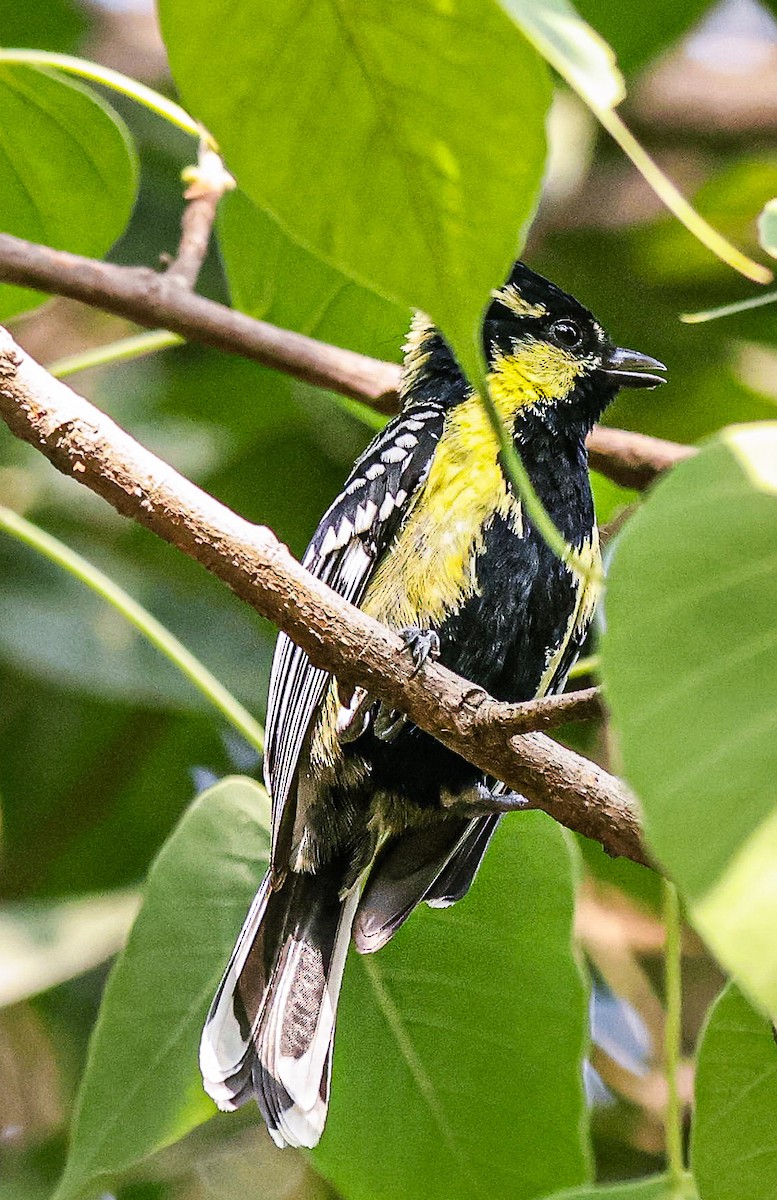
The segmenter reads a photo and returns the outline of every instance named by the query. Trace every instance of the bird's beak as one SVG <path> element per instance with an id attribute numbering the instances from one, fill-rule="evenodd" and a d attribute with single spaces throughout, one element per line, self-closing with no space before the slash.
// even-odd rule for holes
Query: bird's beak
<path id="1" fill-rule="evenodd" d="M 658 360 L 649 356 L 633 350 L 616 347 L 606 353 L 600 368 L 614 383 L 621 387 L 634 387 L 653 388 L 667 381 L 664 377 L 653 372 L 657 371 L 666 372 L 666 366 Z"/>

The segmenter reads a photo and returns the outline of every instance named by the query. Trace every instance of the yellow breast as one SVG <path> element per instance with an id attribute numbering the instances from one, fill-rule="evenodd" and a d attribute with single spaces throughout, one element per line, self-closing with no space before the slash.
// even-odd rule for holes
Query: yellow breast
<path id="1" fill-rule="evenodd" d="M 394 628 L 437 626 L 476 592 L 475 560 L 483 547 L 485 533 L 496 513 L 506 517 L 519 537 L 523 531 L 520 503 L 509 491 L 497 459 L 498 445 L 478 397 L 472 397 L 450 413 L 435 454 L 428 478 L 416 496 L 398 538 L 375 573 L 361 606 L 366 612 Z"/>

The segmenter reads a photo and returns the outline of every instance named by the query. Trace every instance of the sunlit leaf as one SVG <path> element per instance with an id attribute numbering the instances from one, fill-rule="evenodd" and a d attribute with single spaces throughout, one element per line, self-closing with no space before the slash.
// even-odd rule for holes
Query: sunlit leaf
<path id="1" fill-rule="evenodd" d="M 548 1200 L 697 1200 L 697 1191 L 692 1177 L 688 1175 L 678 1183 L 663 1174 L 644 1179 L 637 1179 L 622 1183 L 600 1185 L 567 1190 L 552 1195 Z"/>
<path id="2" fill-rule="evenodd" d="M 760 245 L 773 257 L 777 257 L 777 199 L 771 199 L 764 207 L 758 219 L 758 230 Z"/>
<path id="3" fill-rule="evenodd" d="M 732 427 L 696 457 L 683 463 L 661 484 L 619 538 L 609 579 L 603 669 L 608 698 L 621 742 L 626 775 L 642 801 L 650 846 L 685 894 L 690 917 L 724 966 L 735 975 L 747 992 L 773 1013 L 777 1012 L 777 875 L 773 869 L 777 850 L 777 617 L 774 602 L 777 583 L 777 423 Z"/>
<path id="4" fill-rule="evenodd" d="M 113 895 L 98 895 L 51 904 L 10 905 L 0 909 L 0 1007 L 12 1005 L 87 971 L 114 955 L 123 945 L 138 908 L 138 898 L 135 892 L 120 892 Z"/>
<path id="5" fill-rule="evenodd" d="M 297 240 L 346 274 L 400 304 L 425 309 L 442 325 L 469 367 L 474 360 L 475 333 L 490 289 L 502 282 L 521 243 L 537 201 L 545 157 L 544 120 L 550 96 L 545 66 L 510 22 L 488 0 L 465 0 L 454 6 L 426 0 L 416 4 L 387 6 L 377 0 L 332 6 L 325 0 L 284 0 L 269 6 L 258 0 L 237 0 L 225 21 L 219 0 L 192 5 L 184 0 L 163 0 L 159 12 L 174 75 L 187 105 L 215 135 L 241 188 Z"/>
<path id="6" fill-rule="evenodd" d="M 499 0 L 502 6 L 522 29 L 527 37 L 560 75 L 595 109 L 615 107 L 625 96 L 625 85 L 617 65 L 615 53 L 605 40 L 580 16 L 569 0 Z"/>

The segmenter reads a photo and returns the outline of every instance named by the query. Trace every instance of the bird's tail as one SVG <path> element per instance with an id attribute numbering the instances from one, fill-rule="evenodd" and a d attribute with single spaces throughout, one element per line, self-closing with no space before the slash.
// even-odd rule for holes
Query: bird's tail
<path id="1" fill-rule="evenodd" d="M 206 1021 L 200 1047 L 200 1064 L 206 1090 L 223 1110 L 234 1110 L 255 1095 L 272 1137 L 278 1146 L 316 1146 L 323 1130 L 327 1112 L 337 1004 L 358 896 L 357 889 L 340 899 L 341 872 L 332 867 L 313 875 L 289 873 L 280 889 L 273 892 L 268 875 L 255 898 Z"/>

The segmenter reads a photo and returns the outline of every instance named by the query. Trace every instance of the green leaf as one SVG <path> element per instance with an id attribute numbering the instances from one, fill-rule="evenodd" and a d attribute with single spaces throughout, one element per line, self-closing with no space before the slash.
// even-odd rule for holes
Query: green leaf
<path id="1" fill-rule="evenodd" d="M 763 249 L 773 257 L 777 257 L 777 199 L 772 199 L 766 203 L 758 219 L 758 228 L 759 242 Z"/>
<path id="2" fill-rule="evenodd" d="M 709 1016 L 699 1047 L 695 1088 L 695 1111 L 691 1152 L 701 1200 L 773 1200 L 777 1175 L 777 1047 L 771 1022 L 753 1008 L 735 985 L 729 985 L 717 1000 Z"/>
<path id="3" fill-rule="evenodd" d="M 126 227 L 133 207 L 137 188 L 136 160 L 126 129 L 114 112 L 102 101 L 79 85 L 31 67 L 0 63 L 0 231 L 60 249 L 95 257 L 103 256 Z M 43 301 L 38 293 L 2 284 L 0 288 L 0 319 L 6 319 Z"/>
<path id="4" fill-rule="evenodd" d="M 586 993 L 572 947 L 573 885 L 569 845 L 561 829 L 542 814 L 529 814 L 503 823 L 471 892 L 463 901 L 448 910 L 419 909 L 387 947 L 377 955 L 349 958 L 339 1021 L 329 1122 L 313 1161 L 347 1200 L 397 1195 L 406 1200 L 470 1200 L 476 1196 L 509 1196 L 512 1200 L 543 1195 L 556 1187 L 584 1182 L 588 1174 L 586 1109 L 582 1089 L 582 1063 L 587 1031 Z"/>
<path id="5" fill-rule="evenodd" d="M 224 196 L 219 208 L 218 227 L 219 240 L 233 305 L 248 314 L 292 330 L 380 358 L 397 359 L 410 318 L 408 309 L 391 304 L 373 291 L 361 286 L 290 238 L 275 219 L 259 208 L 239 190 Z"/>
<path id="6" fill-rule="evenodd" d="M 216 1112 L 199 1084 L 196 1066 L 200 1029 L 233 942 L 268 858 L 269 803 L 262 787 L 248 779 L 233 776 L 202 794 L 184 815 L 149 872 L 143 904 L 128 943 L 107 984 L 80 1091 L 71 1148 L 56 1200 L 73 1200 L 96 1189 L 97 1182 L 115 1174 L 174 1141 Z"/>
<path id="7" fill-rule="evenodd" d="M 603 670 L 608 699 L 620 737 L 626 775 L 643 803 L 649 845 L 685 894 L 690 917 L 723 965 L 737 977 L 749 994 L 773 1013 L 777 1012 L 777 952 L 773 938 L 777 920 L 777 814 L 774 785 L 777 769 L 777 620 L 774 602 L 777 582 L 777 422 L 728 428 L 718 441 L 676 469 L 658 487 L 618 540 L 608 586 L 607 629 L 603 644 Z"/>
<path id="8" fill-rule="evenodd" d="M 502 282 L 519 248 L 538 197 L 545 156 L 544 120 L 551 94 L 544 65 L 515 28 L 489 0 L 463 0 L 455 6 L 430 0 L 390 6 L 375 0 L 331 4 L 326 0 L 281 0 L 270 6 L 260 0 L 236 0 L 225 22 L 220 0 L 161 0 L 160 16 L 174 75 L 185 102 L 215 135 L 241 188 L 297 241 L 350 277 L 400 304 L 424 309 L 445 329 L 467 366 L 472 366 L 477 332 L 490 289 Z"/>
<path id="9" fill-rule="evenodd" d="M 553 1194 L 548 1200 L 696 1200 L 697 1194 L 692 1177 L 687 1176 L 677 1184 L 664 1174 L 648 1178 L 631 1180 L 613 1185 L 599 1185 L 567 1190 Z"/>

